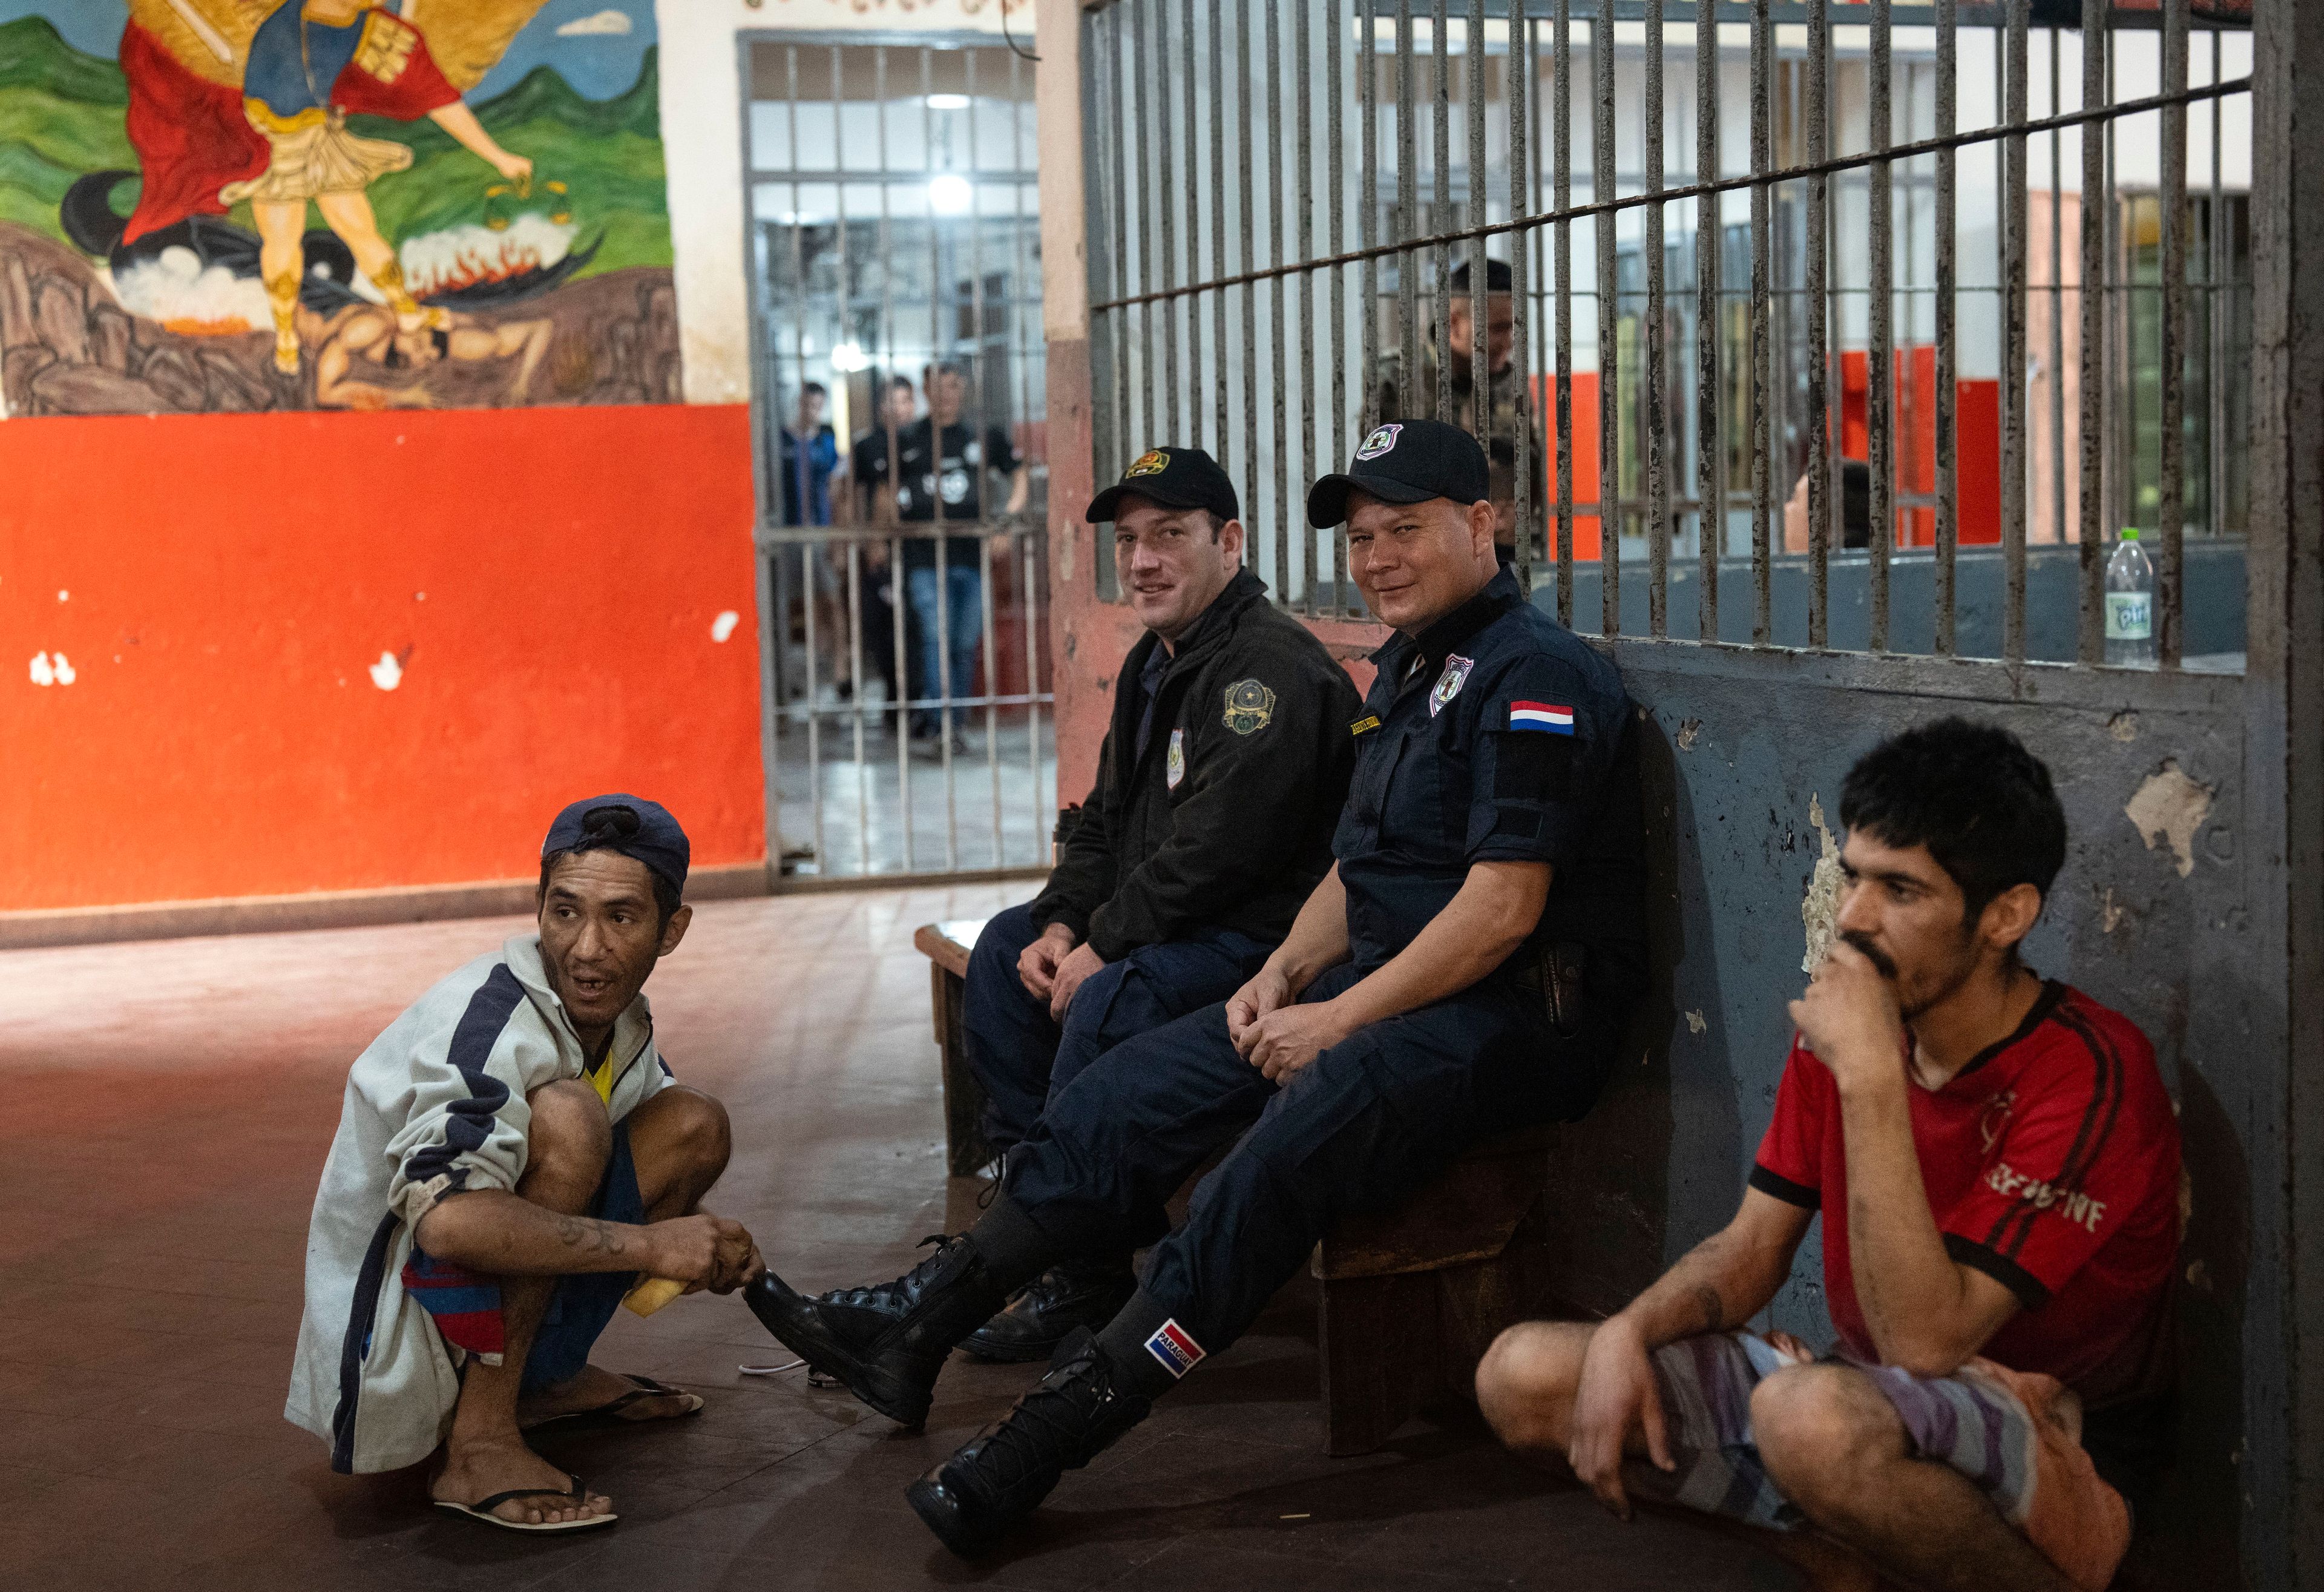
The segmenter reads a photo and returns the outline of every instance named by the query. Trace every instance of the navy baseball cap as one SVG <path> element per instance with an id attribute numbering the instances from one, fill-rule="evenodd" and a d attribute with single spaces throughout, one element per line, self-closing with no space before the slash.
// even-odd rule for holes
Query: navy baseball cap
<path id="1" fill-rule="evenodd" d="M 651 872 L 682 891 L 690 864 L 690 845 L 682 828 L 669 811 L 657 802 L 616 792 L 576 801 L 563 809 L 551 825 L 542 844 L 542 861 L 558 853 L 582 850 L 611 850 L 640 861 Z"/>
<path id="2" fill-rule="evenodd" d="M 1357 489 L 1386 503 L 1410 504 L 1443 497 L 1464 506 L 1490 498 L 1489 470 L 1484 450 L 1468 431 L 1457 426 L 1431 420 L 1407 420 L 1378 425 L 1357 449 L 1346 471 L 1320 477 L 1307 495 L 1307 514 L 1312 526 L 1333 527 L 1346 521 L 1349 492 Z"/>
<path id="3" fill-rule="evenodd" d="M 1086 510 L 1085 521 L 1093 524 L 1116 518 L 1121 498 L 1134 494 L 1168 508 L 1204 508 L 1227 522 L 1239 519 L 1239 497 L 1227 474 L 1208 453 L 1199 449 L 1166 447 L 1149 449 L 1130 463 L 1119 483 L 1100 492 Z"/>

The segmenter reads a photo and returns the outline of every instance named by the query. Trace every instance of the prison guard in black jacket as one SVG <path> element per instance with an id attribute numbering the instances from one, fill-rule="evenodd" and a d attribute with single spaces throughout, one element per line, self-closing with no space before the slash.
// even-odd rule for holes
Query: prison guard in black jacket
<path id="1" fill-rule="evenodd" d="M 1240 571 L 1185 636 L 1162 680 L 1144 756 L 1136 758 L 1140 673 L 1160 640 L 1150 632 L 1131 648 L 1116 679 L 1112 717 L 1102 750 L 1097 782 L 1047 884 L 1030 909 L 1036 927 L 1063 922 L 1108 962 L 1204 924 L 1278 942 L 1332 862 L 1330 841 L 1350 782 L 1360 698 L 1344 671 L 1309 631 L 1268 602 L 1266 585 L 1248 570 Z"/>

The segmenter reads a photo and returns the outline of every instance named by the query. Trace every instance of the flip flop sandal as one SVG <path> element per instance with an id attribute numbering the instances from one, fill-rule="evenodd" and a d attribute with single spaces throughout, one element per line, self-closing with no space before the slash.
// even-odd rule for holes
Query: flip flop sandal
<path id="1" fill-rule="evenodd" d="M 594 1409 L 550 1417 L 523 1429 L 530 1433 L 551 1430 L 565 1431 L 589 1430 L 648 1424 L 652 1421 L 681 1419 L 699 1413 L 705 1405 L 699 1395 L 661 1383 L 652 1378 L 632 1374 L 618 1374 L 633 1384 L 632 1391 Z M 671 1416 L 634 1419 L 622 1416 L 622 1412 L 647 1398 L 678 1397 L 693 1400 L 692 1406 Z"/>
<path id="2" fill-rule="evenodd" d="M 614 1523 L 620 1517 L 611 1513 L 566 1521 L 534 1523 L 509 1520 L 492 1512 L 500 1504 L 512 1500 L 539 1497 L 574 1503 L 586 1502 L 587 1491 L 583 1480 L 575 1475 L 568 1491 L 548 1488 L 519 1488 L 498 1493 L 469 1504 L 444 1499 L 434 1500 L 436 1508 L 502 1529 L 526 1533 L 569 1532 L 601 1528 Z"/>

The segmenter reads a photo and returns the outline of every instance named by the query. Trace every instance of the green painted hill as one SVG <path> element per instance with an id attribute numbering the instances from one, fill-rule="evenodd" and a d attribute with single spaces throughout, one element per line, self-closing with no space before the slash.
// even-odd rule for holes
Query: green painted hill
<path id="1" fill-rule="evenodd" d="M 649 48 L 632 88 L 606 101 L 585 99 L 552 68 L 537 68 L 512 88 L 475 107 L 480 119 L 505 146 L 535 160 L 539 180 L 563 180 L 584 242 L 603 232 L 605 242 L 585 275 L 634 265 L 672 264 L 658 110 L 658 54 Z M 44 18 L 32 17 L 0 25 L 0 219 L 18 222 L 63 242 L 57 208 L 71 182 L 87 171 L 139 164 L 124 130 L 127 84 L 115 62 L 73 50 Z M 500 179 L 433 123 L 357 117 L 351 130 L 409 145 L 416 156 L 411 170 L 384 177 L 370 192 L 383 227 L 391 240 L 484 218 L 484 190 Z M 124 183 L 115 206 L 134 204 L 134 184 Z M 230 219 L 251 226 L 246 205 Z"/>
<path id="2" fill-rule="evenodd" d="M 42 89 L 60 98 L 119 109 L 127 106 L 126 84 L 115 62 L 82 53 L 65 42 L 46 18 L 33 16 L 0 25 L 0 93 L 23 86 Z"/>

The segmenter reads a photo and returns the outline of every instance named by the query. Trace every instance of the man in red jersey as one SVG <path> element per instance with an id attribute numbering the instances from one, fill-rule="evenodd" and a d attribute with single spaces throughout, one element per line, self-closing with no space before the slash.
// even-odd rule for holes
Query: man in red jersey
<path id="1" fill-rule="evenodd" d="M 1843 891 L 1831 949 L 1791 1014 L 1799 1029 L 1738 1216 L 1604 1324 L 1528 1323 L 1501 1335 L 1478 1372 L 1480 1402 L 1503 1439 L 1520 1452 L 1562 1458 L 1614 1513 L 1628 1515 L 1628 1491 L 1769 1528 L 1829 1586 L 1871 1586 L 1874 1574 L 1925 1588 L 2104 1588 L 2129 1541 L 2129 1507 L 2166 1441 L 2168 1296 L 2179 1236 L 2180 1147 L 2172 1106 L 2144 1037 L 2122 1015 L 2024 967 L 2017 954 L 2065 857 L 2066 824 L 2047 769 L 2006 731 L 1952 717 L 1901 733 L 1858 762 L 1843 787 Z M 1816 1215 L 1823 1216 L 1826 1299 L 1840 1340 L 1821 1357 L 1788 1334 L 1738 1329 L 1772 1300 Z"/>

